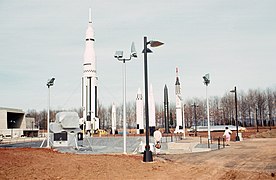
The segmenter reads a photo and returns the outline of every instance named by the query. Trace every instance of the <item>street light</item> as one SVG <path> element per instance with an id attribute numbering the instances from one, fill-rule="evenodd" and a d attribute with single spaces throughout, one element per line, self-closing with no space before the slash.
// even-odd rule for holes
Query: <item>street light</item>
<path id="1" fill-rule="evenodd" d="M 163 45 L 164 43 L 157 41 L 147 41 L 147 37 L 145 35 L 144 40 L 144 48 L 142 52 L 143 54 L 144 52 L 144 69 L 145 87 L 145 105 L 146 123 L 146 144 L 143 158 L 143 162 L 152 162 L 153 160 L 152 156 L 152 152 L 150 151 L 149 140 L 149 116 L 148 99 L 148 82 L 147 65 L 147 53 L 152 53 L 152 52 L 148 47 L 147 49 L 147 45 L 149 45 L 152 47 L 157 47 Z"/>
<path id="2" fill-rule="evenodd" d="M 137 54 L 135 50 L 135 46 L 133 41 L 131 47 L 131 53 L 129 59 L 123 58 L 123 51 L 116 51 L 114 57 L 118 59 L 118 60 L 123 62 L 124 63 L 123 74 L 123 106 L 123 130 L 124 148 L 124 154 L 126 154 L 126 63 L 124 62 L 129 61 L 130 61 L 132 57 L 137 58 Z"/>
<path id="3" fill-rule="evenodd" d="M 207 88 L 210 82 L 210 79 L 209 74 L 206 74 L 204 77 L 203 75 L 204 83 L 206 86 L 206 96 L 207 112 L 207 116 L 208 132 L 208 148 L 210 148 L 211 135 L 210 132 L 210 124 L 209 111 L 209 107 L 208 96 L 207 89 L 209 88 Z"/>
<path id="4" fill-rule="evenodd" d="M 50 133 L 49 129 L 50 119 L 50 87 L 54 85 L 55 78 L 50 78 L 52 79 L 48 80 L 47 84 L 46 84 L 48 88 L 48 108 L 47 123 L 47 148 L 51 147 L 50 146 L 50 142 L 49 144 L 50 140 Z"/>
<path id="5" fill-rule="evenodd" d="M 237 130 L 236 135 L 236 141 L 240 141 L 240 139 L 238 135 L 238 122 L 237 107 L 237 92 L 236 87 L 235 85 L 234 90 L 229 91 L 232 93 L 235 93 L 235 104 L 236 118 L 236 132 Z"/>

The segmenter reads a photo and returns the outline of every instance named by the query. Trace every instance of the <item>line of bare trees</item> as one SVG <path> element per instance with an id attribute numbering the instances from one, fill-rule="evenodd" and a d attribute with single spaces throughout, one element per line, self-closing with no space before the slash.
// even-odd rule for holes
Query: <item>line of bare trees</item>
<path id="1" fill-rule="evenodd" d="M 276 91 L 268 88 L 265 90 L 250 90 L 246 93 L 243 91 L 238 92 L 237 107 L 238 105 L 238 121 L 239 125 L 246 127 L 259 125 L 260 126 L 274 126 L 276 118 Z M 235 125 L 236 122 L 235 117 L 235 103 L 234 94 L 229 92 L 220 98 L 216 96 L 214 97 L 210 97 L 209 100 L 210 120 L 213 125 Z M 193 120 L 194 118 L 193 109 L 190 105 L 195 102 L 198 106 L 196 110 L 199 124 L 203 125 L 207 125 L 206 118 L 207 120 L 206 105 L 206 101 L 201 99 L 194 98 L 186 101 L 185 112 L 185 121 L 187 126 L 191 126 L 194 122 Z"/>
<path id="2" fill-rule="evenodd" d="M 264 90 L 259 89 L 255 90 L 248 90 L 247 92 L 241 91 L 237 92 L 238 98 L 238 124 L 245 127 L 252 126 L 275 126 L 276 122 L 276 89 L 268 88 Z M 222 97 L 215 96 L 213 97 L 209 97 L 209 108 L 211 125 L 235 125 L 236 121 L 235 116 L 235 105 L 234 94 L 229 92 Z M 184 100 L 184 120 L 186 127 L 190 127 L 195 124 L 195 115 L 197 120 L 197 125 L 207 125 L 206 99 L 193 98 Z M 111 115 L 112 105 L 106 107 L 99 103 L 98 109 L 98 113 L 100 120 L 100 125 L 101 129 L 111 129 Z M 42 129 L 47 129 L 47 110 L 43 110 L 39 112 L 35 110 L 28 110 L 27 114 L 30 116 L 35 118 L 36 126 Z M 128 102 L 126 106 L 126 120 L 128 128 L 136 128 L 136 112 L 135 101 L 131 102 Z M 163 104 L 156 104 L 156 126 L 160 127 L 164 127 L 164 108 Z M 117 117 L 117 128 L 121 128 L 123 119 L 123 107 L 122 104 L 116 107 Z M 169 123 L 171 127 L 175 127 L 175 104 L 170 102 L 170 117 Z M 52 110 L 50 113 L 50 119 L 55 120 L 55 114 L 61 110 Z M 70 111 L 78 112 L 79 116 L 82 117 L 82 108 L 72 109 Z M 196 104 L 196 108 L 191 105 Z"/>

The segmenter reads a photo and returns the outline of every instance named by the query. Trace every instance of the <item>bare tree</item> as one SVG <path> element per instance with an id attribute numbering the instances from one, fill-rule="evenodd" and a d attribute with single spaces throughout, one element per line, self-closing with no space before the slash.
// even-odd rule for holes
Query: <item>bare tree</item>
<path id="1" fill-rule="evenodd" d="M 264 126 L 264 120 L 265 108 L 265 104 L 266 100 L 265 95 L 259 88 L 256 92 L 256 103 L 258 108 L 259 118 L 260 122 L 261 120 L 261 126 Z"/>
<path id="2" fill-rule="evenodd" d="M 136 126 L 136 117 L 135 119 L 136 115 L 136 104 L 134 101 L 132 102 L 127 103 L 126 108 L 126 117 L 127 127 L 130 128 L 135 128 Z"/>
<path id="3" fill-rule="evenodd" d="M 255 110 L 257 107 L 255 103 L 255 100 L 253 100 L 257 98 L 255 98 L 256 94 L 254 90 L 250 89 L 247 94 L 246 101 L 246 103 L 248 107 L 248 115 L 249 119 L 250 123 L 249 121 L 250 126 L 252 126 L 253 123 L 254 125 L 255 127 L 256 125 L 256 119 L 254 118 L 254 114 Z M 254 124 L 253 122 L 252 124 L 252 119 L 255 119 Z M 252 113 L 252 117 L 251 115 Z"/>
<path id="4" fill-rule="evenodd" d="M 222 122 L 220 114 L 220 98 L 217 96 L 213 96 L 215 97 L 210 97 L 209 100 L 209 106 L 210 122 L 214 121 L 213 122 L 212 124 L 217 125 L 222 123 Z M 207 118 L 207 112 L 206 113 L 206 120 Z M 207 109 L 205 110 L 207 111 Z"/>
<path id="5" fill-rule="evenodd" d="M 267 101 L 266 99 L 267 104 L 268 114 L 268 124 L 270 127 L 271 129 L 272 121 L 273 109 L 276 109 L 274 108 L 273 107 L 274 103 L 273 102 L 273 94 L 271 90 L 272 89 L 267 88 L 266 91 L 266 95 Z M 275 103 L 275 98 L 274 101 Z"/>
<path id="6" fill-rule="evenodd" d="M 245 122 L 247 118 L 247 110 L 248 108 L 246 96 L 244 92 L 242 91 L 240 92 L 239 93 L 239 106 L 240 114 L 242 122 L 242 126 L 244 127 L 246 126 Z"/>
<path id="7" fill-rule="evenodd" d="M 232 96 L 228 93 L 227 93 L 222 97 L 221 101 L 221 105 L 223 109 L 225 120 L 224 119 L 225 123 L 225 124 L 230 125 L 236 124 L 232 121 L 234 121 L 234 100 L 233 96 Z"/>

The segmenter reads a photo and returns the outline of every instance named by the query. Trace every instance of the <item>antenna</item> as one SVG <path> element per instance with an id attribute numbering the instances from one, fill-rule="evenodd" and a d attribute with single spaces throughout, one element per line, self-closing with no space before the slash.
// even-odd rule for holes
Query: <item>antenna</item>
<path id="1" fill-rule="evenodd" d="M 92 8 L 89 8 L 89 23 L 93 23 L 92 22 L 91 9 Z"/>
<path id="2" fill-rule="evenodd" d="M 176 77 L 178 77 L 178 67 L 176 67 Z"/>

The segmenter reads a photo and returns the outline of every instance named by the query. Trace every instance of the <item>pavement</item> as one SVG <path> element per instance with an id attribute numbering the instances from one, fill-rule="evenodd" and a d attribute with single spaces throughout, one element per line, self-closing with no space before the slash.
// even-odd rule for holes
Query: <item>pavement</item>
<path id="1" fill-rule="evenodd" d="M 120 154 L 124 152 L 123 145 L 124 141 L 122 136 L 112 136 L 108 137 L 85 137 L 83 141 L 77 141 L 78 147 L 57 147 L 53 148 L 61 152 L 67 153 L 86 154 L 112 154 L 116 153 Z M 170 136 L 168 137 L 163 137 L 161 141 L 161 148 L 159 154 L 181 154 L 185 153 L 206 152 L 213 150 L 217 150 L 218 148 L 217 141 L 216 144 L 211 144 L 209 149 L 207 143 L 207 138 L 195 137 L 187 137 L 185 138 L 177 136 Z M 0 148 L 7 148 L 28 147 L 39 148 L 45 138 L 18 138 L 16 139 L 6 139 L 0 143 Z M 126 147 L 126 154 L 141 154 L 144 152 L 145 142 L 146 141 L 145 136 L 127 136 Z M 153 137 L 150 137 L 150 149 L 155 155 L 154 141 Z M 45 140 L 42 147 L 46 146 Z M 221 144 L 220 148 L 223 148 Z"/>

